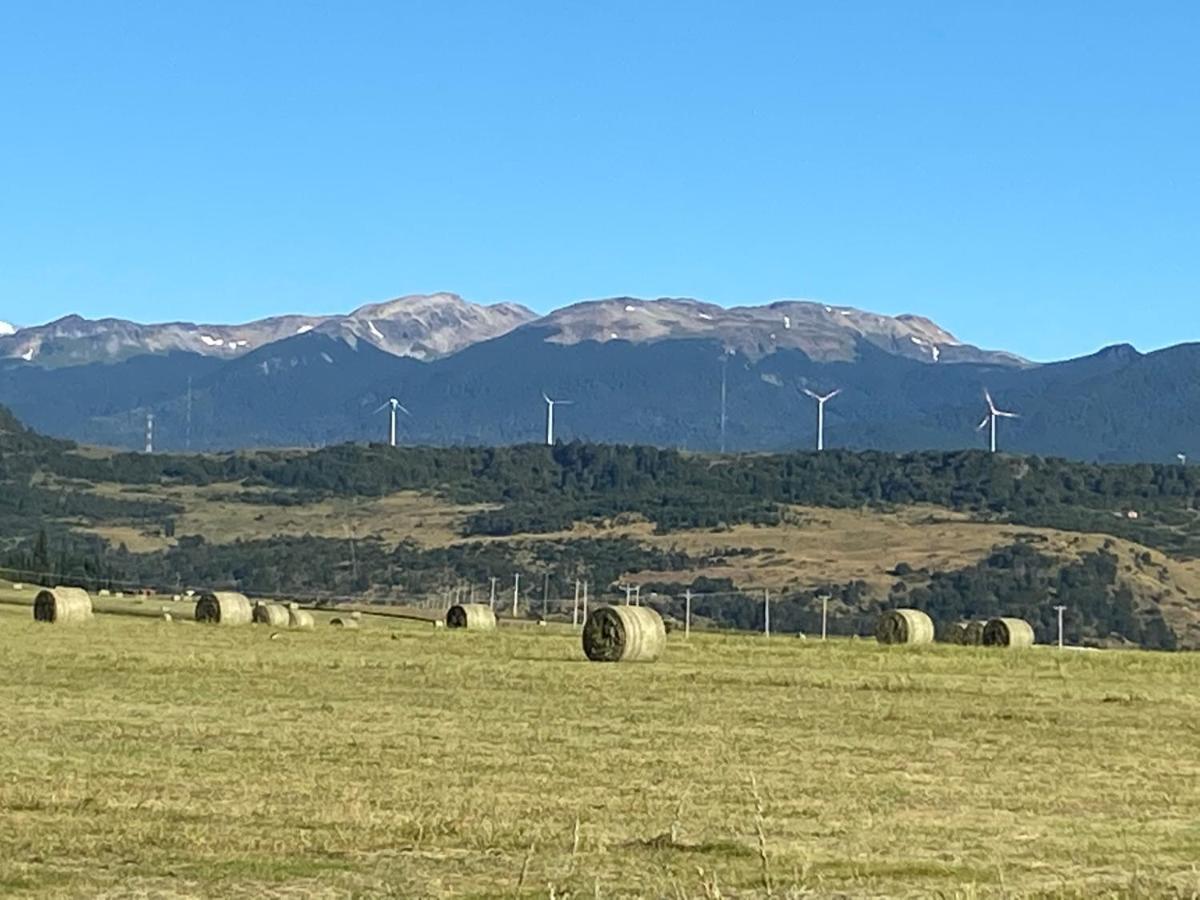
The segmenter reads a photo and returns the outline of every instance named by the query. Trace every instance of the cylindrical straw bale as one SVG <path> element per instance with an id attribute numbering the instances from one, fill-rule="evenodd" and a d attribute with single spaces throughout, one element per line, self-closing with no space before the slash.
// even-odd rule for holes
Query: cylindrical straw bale
<path id="1" fill-rule="evenodd" d="M 933 642 L 935 632 L 933 622 L 927 614 L 920 610 L 903 608 L 888 611 L 881 615 L 877 623 L 876 637 L 879 642 L 885 644 L 927 644 Z"/>
<path id="2" fill-rule="evenodd" d="M 497 622 L 494 610 L 488 604 L 471 603 L 452 605 L 446 615 L 445 623 L 448 628 L 454 629 L 458 628 L 475 631 L 487 631 L 496 630 Z"/>
<path id="3" fill-rule="evenodd" d="M 93 617 L 92 601 L 89 594 L 84 589 L 69 587 L 58 587 L 50 589 L 43 589 L 36 595 L 33 609 L 34 619 L 41 622 L 61 624 L 77 624 L 90 621 Z"/>
<path id="4" fill-rule="evenodd" d="M 1000 617 L 989 620 L 982 630 L 982 643 L 986 646 L 1029 647 L 1034 644 L 1034 634 L 1032 626 L 1024 619 L 1005 617 Z"/>
<path id="5" fill-rule="evenodd" d="M 253 608 L 248 598 L 238 592 L 206 592 L 200 594 L 195 607 L 194 617 L 196 621 L 224 625 L 245 625 L 253 622 Z"/>
<path id="6" fill-rule="evenodd" d="M 311 612 L 297 608 L 289 608 L 287 611 L 289 627 L 296 629 L 313 629 L 315 626 L 314 618 Z"/>
<path id="7" fill-rule="evenodd" d="M 949 625 L 942 637 L 944 642 L 959 645 L 978 646 L 982 641 L 982 633 L 985 621 L 959 621 Z"/>
<path id="8" fill-rule="evenodd" d="M 603 606 L 590 611 L 582 632 L 582 643 L 585 654 L 592 661 L 621 662 L 653 661 L 659 657 L 666 645 L 666 631 L 661 616 L 650 607 L 621 606 Z"/>
<path id="9" fill-rule="evenodd" d="M 330 620 L 330 625 L 336 627 L 355 629 L 359 628 L 359 621 L 352 618 L 347 618 L 337 617 Z"/>
<path id="10" fill-rule="evenodd" d="M 252 619 L 255 624 L 264 624 L 276 627 L 287 627 L 289 623 L 289 613 L 286 607 L 279 604 L 269 603 L 259 603 L 253 607 Z"/>

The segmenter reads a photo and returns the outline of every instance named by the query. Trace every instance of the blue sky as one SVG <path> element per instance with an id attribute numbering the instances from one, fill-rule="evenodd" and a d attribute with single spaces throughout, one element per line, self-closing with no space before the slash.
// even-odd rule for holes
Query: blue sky
<path id="1" fill-rule="evenodd" d="M 334 312 L 404 293 L 449 289 L 477 301 L 516 300 L 542 311 L 584 298 L 622 294 L 693 296 L 729 305 L 804 296 L 888 313 L 921 312 L 968 340 L 1044 359 L 1079 354 L 1122 340 L 1146 349 L 1200 337 L 1200 7 L 1194 3 L 1016 2 L 387 2 L 6 2 L 0 5 L 0 318 L 28 325 L 72 312 L 150 320 L 242 320 L 282 312 Z"/>

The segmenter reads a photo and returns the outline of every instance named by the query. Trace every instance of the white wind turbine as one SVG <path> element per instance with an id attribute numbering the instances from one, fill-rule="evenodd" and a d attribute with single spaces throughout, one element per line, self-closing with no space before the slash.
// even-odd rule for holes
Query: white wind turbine
<path id="1" fill-rule="evenodd" d="M 397 410 L 401 411 L 406 415 L 412 415 L 397 399 L 392 397 L 372 413 L 376 414 L 390 407 L 390 423 L 389 440 L 390 446 L 395 447 L 397 442 Z"/>
<path id="2" fill-rule="evenodd" d="M 996 435 L 996 421 L 998 417 L 1011 418 L 1019 418 L 1017 413 L 997 409 L 989 392 L 985 389 L 984 393 L 988 408 L 987 414 L 977 427 L 978 431 L 990 425 L 990 452 L 995 453 L 997 448 Z"/>
<path id="3" fill-rule="evenodd" d="M 546 442 L 547 446 L 553 446 L 554 442 L 554 407 L 559 404 L 570 405 L 575 401 L 563 399 L 551 399 L 544 391 L 542 395 L 547 405 L 546 434 Z"/>
<path id="4" fill-rule="evenodd" d="M 804 387 L 803 393 L 817 401 L 818 416 L 817 419 L 817 442 L 816 449 L 821 452 L 824 448 L 823 430 L 824 428 L 824 411 L 825 403 L 836 396 L 841 393 L 841 389 L 836 389 L 829 393 L 823 396 L 816 393 Z"/>

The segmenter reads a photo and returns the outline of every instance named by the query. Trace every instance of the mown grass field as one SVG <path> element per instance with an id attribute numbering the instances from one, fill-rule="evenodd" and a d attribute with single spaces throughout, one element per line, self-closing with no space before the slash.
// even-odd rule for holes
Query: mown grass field
<path id="1" fill-rule="evenodd" d="M 267 627 L 218 628 L 107 615 L 79 628 L 36 625 L 27 609 L 3 605 L 0 616 L 0 894 L 39 896 L 432 897 L 1055 897 L 1200 896 L 1200 655 L 1137 652 L 999 651 L 957 647 L 883 648 L 871 642 L 672 634 L 665 657 L 653 665 L 588 664 L 569 630 L 531 628 L 484 634 L 445 632 L 418 623 L 373 619 L 360 631 L 274 632 Z"/>

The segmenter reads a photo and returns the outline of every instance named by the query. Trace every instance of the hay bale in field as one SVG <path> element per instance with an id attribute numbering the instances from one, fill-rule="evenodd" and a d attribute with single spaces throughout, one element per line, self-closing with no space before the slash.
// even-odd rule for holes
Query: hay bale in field
<path id="1" fill-rule="evenodd" d="M 661 654 L 666 644 L 666 632 L 661 616 L 650 607 L 619 606 L 601 606 L 590 612 L 582 630 L 582 643 L 585 654 L 592 661 L 617 662 L 653 661 Z"/>
<path id="2" fill-rule="evenodd" d="M 173 621 L 173 615 L 169 612 L 162 612 L 161 617 L 162 621 L 169 623 Z"/>
<path id="3" fill-rule="evenodd" d="M 338 617 L 330 620 L 330 625 L 336 627 L 356 629 L 359 628 L 359 624 L 358 620 L 351 618 L 346 618 Z"/>
<path id="4" fill-rule="evenodd" d="M 298 608 L 291 608 L 295 605 L 290 604 L 287 611 L 288 619 L 288 623 L 291 628 L 310 630 L 315 627 L 315 621 L 312 613 Z"/>
<path id="5" fill-rule="evenodd" d="M 957 645 L 978 646 L 982 641 L 982 633 L 986 622 L 978 621 L 962 621 L 951 623 L 941 637 L 944 642 Z"/>
<path id="6" fill-rule="evenodd" d="M 248 598 L 238 592 L 206 592 L 199 595 L 195 608 L 194 619 L 199 622 L 224 625 L 247 625 L 253 621 L 253 608 Z"/>
<path id="7" fill-rule="evenodd" d="M 359 611 L 352 611 L 350 614 L 350 618 L 356 621 L 361 620 L 363 614 Z"/>
<path id="8" fill-rule="evenodd" d="M 497 622 L 494 610 L 488 604 L 472 603 L 452 605 L 446 614 L 445 623 L 446 627 L 453 629 L 459 628 L 474 631 L 491 631 L 496 629 Z"/>
<path id="9" fill-rule="evenodd" d="M 100 589 L 98 593 L 102 597 L 108 597 L 111 595 L 111 591 L 108 589 Z"/>
<path id="10" fill-rule="evenodd" d="M 13 589 L 19 591 L 24 589 L 24 584 L 15 582 L 11 584 Z"/>
<path id="11" fill-rule="evenodd" d="M 931 618 L 925 612 L 915 609 L 902 608 L 885 612 L 879 618 L 876 629 L 876 639 L 880 644 L 928 644 L 933 642 L 935 631 Z"/>
<path id="12" fill-rule="evenodd" d="M 89 594 L 84 589 L 69 587 L 57 587 L 39 591 L 35 598 L 33 610 L 34 620 L 42 622 L 60 624 L 77 624 L 89 621 L 93 618 L 92 602 Z"/>
<path id="13" fill-rule="evenodd" d="M 279 604 L 259 602 L 253 609 L 252 617 L 254 624 L 264 624 L 276 627 L 287 627 L 289 623 L 289 613 L 286 607 Z"/>
<path id="14" fill-rule="evenodd" d="M 1034 643 L 1034 634 L 1032 625 L 1023 619 L 1006 617 L 1000 617 L 989 620 L 984 627 L 982 633 L 982 644 L 986 646 L 1031 647 Z"/>
<path id="15" fill-rule="evenodd" d="M 174 594 L 171 598 L 173 602 L 180 602 L 182 598 L 180 594 Z"/>

